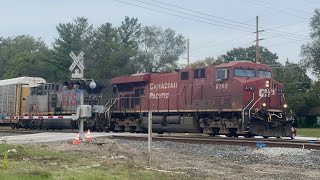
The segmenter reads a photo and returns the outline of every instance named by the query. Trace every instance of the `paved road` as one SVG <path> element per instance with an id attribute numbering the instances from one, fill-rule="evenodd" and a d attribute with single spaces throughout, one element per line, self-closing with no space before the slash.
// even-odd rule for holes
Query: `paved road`
<path id="1" fill-rule="evenodd" d="M 7 136 L 0 137 L 0 143 L 7 142 L 5 143 L 12 144 L 29 144 L 40 143 L 51 142 L 62 141 L 66 141 L 70 140 L 71 143 L 74 138 L 75 138 L 77 134 L 75 133 L 68 133 L 50 132 L 43 132 L 45 133 L 27 134 L 23 135 Z M 91 134 L 91 138 L 102 137 L 117 135 L 121 134 L 119 133 L 108 133 L 92 132 Z M 128 135 L 130 133 L 120 133 L 124 135 Z"/>

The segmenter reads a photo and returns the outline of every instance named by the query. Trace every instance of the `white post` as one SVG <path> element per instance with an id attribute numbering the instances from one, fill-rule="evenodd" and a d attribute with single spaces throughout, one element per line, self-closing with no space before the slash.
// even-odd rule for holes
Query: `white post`
<path id="1" fill-rule="evenodd" d="M 84 119 L 82 118 L 80 118 L 80 125 L 79 129 L 80 133 L 80 139 L 83 140 L 84 140 Z M 83 105 L 84 103 L 84 101 L 83 90 L 79 90 L 80 92 L 80 105 Z"/>
<path id="2" fill-rule="evenodd" d="M 149 111 L 148 116 L 148 151 L 149 155 L 148 160 L 148 165 L 151 166 L 151 162 L 152 156 L 151 150 L 152 136 L 152 113 L 153 112 Z"/>

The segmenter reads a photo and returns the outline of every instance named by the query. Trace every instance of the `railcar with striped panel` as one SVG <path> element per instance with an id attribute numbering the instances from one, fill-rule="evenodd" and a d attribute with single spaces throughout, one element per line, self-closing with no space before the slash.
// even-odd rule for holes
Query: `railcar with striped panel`
<path id="1" fill-rule="evenodd" d="M 77 106 L 80 105 L 80 89 L 74 88 L 67 88 L 66 84 L 58 83 L 57 84 L 51 83 L 47 83 L 43 78 L 37 77 L 19 77 L 0 81 L 0 111 L 1 113 L 0 124 L 10 125 L 14 128 L 49 129 L 58 129 L 77 128 L 77 122 L 72 120 L 72 115 L 76 113 Z M 84 91 L 84 104 L 96 105 L 101 103 L 102 97 L 101 92 L 96 92 Z M 94 128 L 95 122 L 96 121 L 92 118 L 86 120 L 86 128 Z"/>

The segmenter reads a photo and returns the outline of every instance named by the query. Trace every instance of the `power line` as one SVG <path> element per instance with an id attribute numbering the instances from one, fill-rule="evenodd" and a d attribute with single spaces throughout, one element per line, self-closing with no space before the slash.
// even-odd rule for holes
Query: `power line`
<path id="1" fill-rule="evenodd" d="M 196 17 L 198 18 L 207 20 L 223 24 L 229 26 L 234 26 L 231 28 L 235 27 L 238 28 L 242 28 L 247 30 L 249 30 L 244 32 L 250 32 L 248 27 L 241 26 L 228 23 L 227 23 L 220 21 L 215 20 L 211 18 L 207 18 L 199 16 L 193 14 L 187 13 L 180 11 L 172 9 L 157 5 L 144 1 L 140 0 L 132 0 L 138 2 L 152 6 L 163 9 L 178 13 L 190 16 Z M 191 12 L 195 12 L 197 11 L 193 11 Z M 227 27 L 230 28 L 232 27 Z M 166 2 L 165 4 L 167 4 Z M 241 31 L 243 31 L 242 29 Z"/>
<path id="2" fill-rule="evenodd" d="M 248 0 L 247 1 L 253 4 L 255 4 L 262 7 L 269 9 L 272 9 L 273 11 L 277 11 L 277 12 L 293 16 L 303 19 L 305 19 L 305 17 L 299 16 L 295 14 L 290 13 L 280 10 L 279 10 L 275 8 L 273 8 L 269 6 L 267 6 L 263 4 L 258 2 L 258 3 L 254 1 Z"/>
<path id="3" fill-rule="evenodd" d="M 294 42 L 298 42 L 302 40 L 293 40 L 295 41 L 291 41 L 277 44 L 273 44 L 269 46 L 266 46 L 270 48 L 271 47 L 284 45 L 289 44 Z M 307 42 L 306 40 L 305 42 Z"/>
<path id="4" fill-rule="evenodd" d="M 166 5 L 172 7 L 195 13 L 215 18 L 220 19 L 231 22 L 247 26 L 252 27 L 256 27 L 253 25 L 249 24 L 232 20 L 216 16 L 206 13 L 201 12 L 186 8 L 180 6 L 174 5 L 167 3 L 162 2 L 157 0 L 150 0 L 157 3 Z M 292 35 L 296 36 L 298 36 L 294 38 L 301 37 L 301 35 L 299 34 L 290 33 L 277 30 L 274 30 L 269 28 L 268 30 L 271 30 L 276 32 L 285 33 L 283 34 L 277 34 L 283 36 L 288 36 L 288 34 L 292 36 Z M 269 33 L 275 35 L 276 35 L 276 33 L 268 32 Z M 260 27 L 258 27 L 262 29 L 264 28 Z M 140 0 L 137 1 L 141 2 Z M 202 18 L 201 16 L 200 18 Z"/>
<path id="5" fill-rule="evenodd" d="M 269 5 L 283 9 L 286 9 L 297 12 L 302 12 L 302 13 L 310 15 L 311 14 L 307 12 L 302 10 L 292 8 L 279 6 L 279 5 L 272 3 L 259 0 L 255 0 L 255 1 L 265 4 L 269 4 Z"/>
<path id="6" fill-rule="evenodd" d="M 184 10 L 199 14 L 204 15 L 206 16 L 215 18 L 220 19 L 231 22 L 244 25 L 247 26 L 253 26 L 245 23 L 232 20 L 221 17 L 216 16 L 206 13 L 202 13 L 204 12 L 197 11 L 190 9 L 175 5 L 174 5 L 167 3 L 162 2 L 157 0 L 150 0 L 156 2 L 160 4 L 163 4 L 168 6 L 173 7 Z"/>
<path id="7" fill-rule="evenodd" d="M 115 1 L 137 7 L 150 10 L 152 11 L 159 12 L 165 14 L 171 15 L 176 17 L 180 17 L 181 18 L 195 21 L 207 24 L 214 26 L 218 26 L 231 29 L 231 27 L 228 26 L 237 26 L 226 23 L 223 23 L 229 25 L 227 26 L 213 23 L 206 21 L 201 20 L 188 17 L 175 14 L 159 10 L 143 6 L 119 0 L 113 0 Z M 194 15 L 187 13 L 185 13 L 160 6 L 155 5 L 139 0 L 134 0 L 140 2 L 164 9 L 171 11 L 185 14 L 189 16 L 194 16 Z M 291 36 L 287 36 L 289 35 L 285 36 L 286 35 L 273 33 L 268 32 L 269 34 L 273 34 L 276 35 L 272 37 L 281 36 L 281 38 L 289 39 L 293 40 L 290 38 L 287 38 L 287 37 L 291 37 Z M 302 39 L 297 39 L 299 37 L 296 37 L 292 36 L 296 40 L 292 41 L 288 42 L 288 43 L 292 42 L 301 41 L 306 41 Z M 234 30 L 249 32 L 242 29 L 232 28 L 233 30 Z M 212 19 L 205 18 L 208 20 L 213 21 Z M 197 16 L 198 18 L 202 18 L 203 20 L 203 17 Z M 238 26 L 237 27 L 243 28 L 245 27 Z M 277 45 L 281 45 L 282 44 L 277 44 Z M 221 23 L 220 21 L 217 22 Z M 170 5 L 167 3 L 166 3 L 166 4 Z M 185 8 L 184 8 L 184 9 L 188 10 Z M 272 45 L 275 46 L 277 46 L 276 45 Z M 155 1 L 158 2 L 160 1 Z M 197 12 L 196 10 L 195 12 Z"/>
<path id="8" fill-rule="evenodd" d="M 229 26 L 219 25 L 221 24 L 216 24 L 209 22 L 201 20 L 188 17 L 175 14 L 159 10 L 143 6 L 127 2 L 120 0 L 112 0 L 114 1 L 129 5 L 141 8 L 146 9 L 153 11 L 158 12 L 169 15 L 185 19 L 203 23 L 208 24 L 214 26 L 222 27 L 230 29 L 230 27 Z M 243 30 L 241 29 L 233 28 L 231 29 L 245 32 L 251 32 L 249 31 Z"/>

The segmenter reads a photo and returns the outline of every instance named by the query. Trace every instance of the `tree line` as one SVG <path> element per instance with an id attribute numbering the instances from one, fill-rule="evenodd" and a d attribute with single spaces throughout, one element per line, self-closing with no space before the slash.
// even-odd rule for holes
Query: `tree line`
<path id="1" fill-rule="evenodd" d="M 22 35 L 14 37 L 0 38 L 0 62 L 2 63 L 0 67 L 0 78 L 4 79 L 22 76 L 40 76 L 51 82 L 60 82 L 70 78 L 69 66 L 73 63 L 69 55 L 72 50 L 77 55 L 80 51 L 84 51 L 85 67 L 85 78 L 103 79 L 121 75 L 127 75 L 139 72 L 156 72 L 175 69 L 178 65 L 178 59 L 186 50 L 186 42 L 185 37 L 177 33 L 172 29 L 163 29 L 157 26 L 146 26 L 142 27 L 137 18 L 133 18 L 125 17 L 120 26 L 115 28 L 111 23 L 106 23 L 96 28 L 89 24 L 88 19 L 84 17 L 78 17 L 71 22 L 67 23 L 61 23 L 56 26 L 59 37 L 54 40 L 52 49 L 46 45 L 43 40 L 27 35 Z"/>

